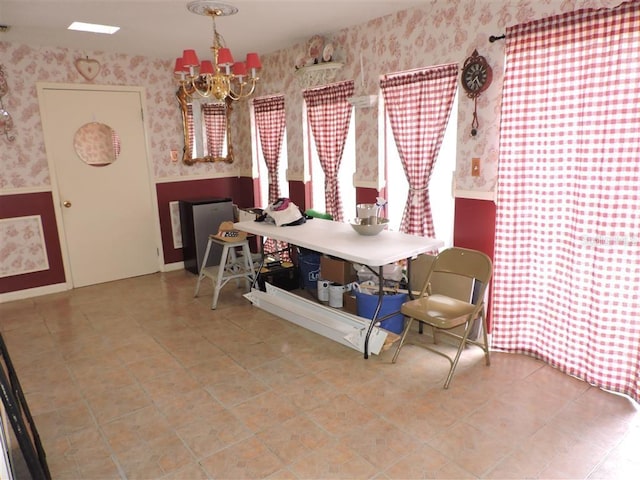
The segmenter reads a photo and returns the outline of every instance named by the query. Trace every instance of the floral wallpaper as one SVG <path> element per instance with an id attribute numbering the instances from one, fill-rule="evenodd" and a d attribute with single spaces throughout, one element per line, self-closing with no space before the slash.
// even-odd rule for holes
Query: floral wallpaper
<path id="1" fill-rule="evenodd" d="M 465 60 L 475 49 L 487 59 L 493 70 L 493 83 L 478 99 L 479 134 L 469 135 L 474 103 L 459 88 L 456 184 L 458 189 L 482 194 L 494 192 L 497 178 L 500 113 L 505 41 L 489 42 L 489 35 L 502 35 L 508 26 L 582 8 L 615 7 L 622 0 L 429 0 L 414 8 L 335 32 L 309 32 L 309 38 L 321 34 L 334 45 L 333 60 L 344 63 L 334 81 L 355 80 L 356 96 L 377 94 L 380 76 L 391 72 L 455 62 L 462 66 Z M 182 151 L 182 126 L 172 75 L 173 59 L 155 59 L 118 53 L 91 52 L 53 47 L 35 47 L 0 41 L 0 64 L 3 68 L 7 84 L 3 91 L 2 105 L 13 117 L 15 142 L 0 141 L 0 203 L 3 195 L 52 189 L 45 148 L 36 86 L 38 82 L 54 83 L 143 86 L 146 92 L 146 123 L 155 178 L 158 182 L 218 177 L 252 176 L 252 159 L 248 100 L 234 104 L 231 121 L 235 163 L 198 164 L 189 166 L 171 160 L 171 151 Z M 303 161 L 302 93 L 294 74 L 296 62 L 308 53 L 307 40 L 286 49 L 262 56 L 263 69 L 256 95 L 285 94 L 286 110 L 288 180 L 305 181 L 308 175 Z M 19 217 L 0 220 L 0 277 L 48 269 L 40 217 Z M 378 176 L 378 107 L 356 110 L 356 186 L 374 188 L 380 184 Z M 76 67 L 82 58 L 98 70 L 95 77 L 88 81 Z M 174 247 L 181 243 L 175 208 L 172 204 L 172 230 Z M 471 160 L 474 156 L 481 160 L 480 176 L 471 177 Z"/>
<path id="2" fill-rule="evenodd" d="M 487 59 L 493 70 L 493 83 L 478 99 L 479 134 L 473 137 L 470 134 L 474 103 L 459 87 L 456 185 L 459 190 L 489 192 L 494 191 L 497 173 L 500 109 L 505 41 L 489 42 L 490 35 L 503 35 L 507 26 L 586 7 L 611 7 L 619 4 L 621 0 L 526 0 L 512 1 L 478 0 L 429 0 L 420 6 L 327 35 L 324 39 L 334 45 L 334 60 L 345 64 L 334 80 L 355 79 L 356 95 L 378 94 L 379 77 L 383 74 L 420 67 L 456 62 L 461 66 L 474 49 Z M 303 155 L 302 116 L 302 93 L 294 77 L 294 67 L 298 59 L 305 56 L 309 45 L 304 42 L 286 49 L 263 57 L 262 79 L 256 95 L 285 94 L 287 114 L 288 179 L 302 181 L 305 177 Z M 356 110 L 356 185 L 372 187 L 378 183 L 378 107 Z M 235 133 L 241 172 L 250 172 L 250 151 L 244 150 L 249 143 L 249 129 L 245 128 Z M 474 156 L 481 159 L 480 177 L 471 177 L 471 160 Z M 321 32 L 310 32 L 310 37 Z"/>
<path id="3" fill-rule="evenodd" d="M 173 248 L 176 249 L 183 247 L 181 227 L 180 221 L 179 202 L 177 201 L 169 202 L 171 225 L 172 236 L 173 244 Z"/>
<path id="4" fill-rule="evenodd" d="M 49 265 L 44 242 L 41 216 L 28 216 L 8 219 L 0 219 L 0 273 L 0 277 L 4 277 L 49 269 Z"/>
<path id="5" fill-rule="evenodd" d="M 34 48 L 29 46 L 0 41 L 0 62 L 4 67 L 9 92 L 3 97 L 4 108 L 12 114 L 14 125 L 13 133 L 16 138 L 13 143 L 4 142 L 0 151 L 0 190 L 27 190 L 51 186 L 41 122 L 36 83 L 41 82 L 52 83 L 143 86 L 146 92 L 146 121 L 155 177 L 159 179 L 189 176 L 228 176 L 238 174 L 235 165 L 201 164 L 190 167 L 171 160 L 170 150 L 182 151 L 182 130 L 179 107 L 175 95 L 175 87 L 172 77 L 173 61 L 110 53 L 77 51 L 64 48 Z M 76 68 L 75 61 L 86 56 L 100 63 L 100 71 L 93 80 L 87 81 Z"/>
<path id="6" fill-rule="evenodd" d="M 356 79 L 356 95 L 377 94 L 379 75 L 419 67 L 455 62 L 461 66 L 474 49 L 487 58 L 494 72 L 492 85 L 478 99 L 479 134 L 473 138 L 469 133 L 474 103 L 459 89 L 457 168 L 456 181 L 458 188 L 466 190 L 492 191 L 496 185 L 504 41 L 488 42 L 489 36 L 503 34 L 506 26 L 585 7 L 610 7 L 619 4 L 621 0 L 520 0 L 506 1 L 484 0 L 429 0 L 420 6 L 323 36 L 335 45 L 334 60 L 345 63 L 335 80 Z M 29 189 L 49 186 L 50 182 L 36 90 L 36 82 L 88 83 L 111 85 L 133 85 L 146 87 L 147 120 L 155 178 L 160 179 L 183 177 L 252 175 L 248 101 L 240 101 L 231 114 L 236 164 L 198 164 L 190 167 L 171 160 L 170 150 L 182 150 L 180 117 L 171 73 L 173 61 L 110 53 L 77 51 L 64 48 L 36 48 L 0 41 L 0 63 L 4 64 L 9 90 L 3 100 L 15 123 L 16 142 L 4 144 L 0 150 L 0 189 Z M 304 180 L 302 124 L 302 94 L 294 76 L 295 61 L 307 54 L 308 45 L 304 41 L 287 49 L 263 56 L 263 69 L 257 95 L 284 93 L 286 98 L 289 171 L 289 180 Z M 378 113 L 375 107 L 356 111 L 357 153 L 357 182 L 363 185 L 376 184 L 378 172 Z M 93 80 L 87 81 L 75 67 L 76 60 L 86 57 L 98 61 L 100 71 Z M 480 177 L 471 177 L 471 157 L 481 158 Z"/>

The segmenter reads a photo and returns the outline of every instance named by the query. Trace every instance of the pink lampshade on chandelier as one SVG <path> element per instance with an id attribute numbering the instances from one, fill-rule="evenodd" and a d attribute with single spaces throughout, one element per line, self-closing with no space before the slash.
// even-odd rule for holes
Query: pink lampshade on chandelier
<path id="1" fill-rule="evenodd" d="M 213 44 L 211 48 L 213 55 L 213 60 L 199 60 L 195 50 L 189 49 L 183 51 L 183 56 L 176 59 L 174 74 L 184 92 L 190 96 L 195 94 L 207 98 L 212 98 L 223 101 L 229 98 L 234 101 L 251 96 L 255 90 L 256 84 L 259 79 L 257 73 L 261 66 L 261 62 L 257 53 L 248 53 L 245 62 L 235 62 L 229 48 L 227 48 L 223 37 L 216 31 L 215 17 L 233 15 L 239 10 L 234 6 L 210 0 L 196 0 L 187 4 L 188 10 L 194 13 L 211 17 L 213 25 Z"/>

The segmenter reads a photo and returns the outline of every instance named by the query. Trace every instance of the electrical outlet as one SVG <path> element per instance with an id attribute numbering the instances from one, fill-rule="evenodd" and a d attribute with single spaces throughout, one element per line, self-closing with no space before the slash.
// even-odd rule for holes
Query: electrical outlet
<path id="1" fill-rule="evenodd" d="M 177 162 L 178 160 L 178 151 L 176 150 L 171 150 L 170 153 L 170 157 L 172 162 Z"/>
<path id="2" fill-rule="evenodd" d="M 480 175 L 480 158 L 472 158 L 471 165 L 471 176 L 474 177 L 479 177 Z"/>

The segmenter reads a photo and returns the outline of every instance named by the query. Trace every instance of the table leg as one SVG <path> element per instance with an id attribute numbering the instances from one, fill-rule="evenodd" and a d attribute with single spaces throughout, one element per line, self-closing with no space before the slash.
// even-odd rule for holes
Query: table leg
<path id="1" fill-rule="evenodd" d="M 383 266 L 380 266 L 378 276 L 379 274 L 379 281 L 378 300 L 376 308 L 373 317 L 369 326 L 365 337 L 364 346 L 364 358 L 369 359 L 368 350 L 369 339 L 378 317 L 378 315 L 382 305 L 384 293 L 384 287 Z"/>

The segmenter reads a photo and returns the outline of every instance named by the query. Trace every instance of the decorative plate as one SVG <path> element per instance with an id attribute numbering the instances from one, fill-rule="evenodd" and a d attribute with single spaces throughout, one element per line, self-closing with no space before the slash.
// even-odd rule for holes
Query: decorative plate
<path id="1" fill-rule="evenodd" d="M 324 47 L 322 56 L 322 60 L 325 62 L 330 62 L 332 59 L 333 54 L 334 50 L 334 47 L 332 43 L 327 43 Z"/>
<path id="2" fill-rule="evenodd" d="M 324 38 L 319 35 L 315 35 L 309 40 L 308 49 L 308 56 L 309 56 L 315 59 L 320 59 L 323 46 L 324 42 Z"/>

